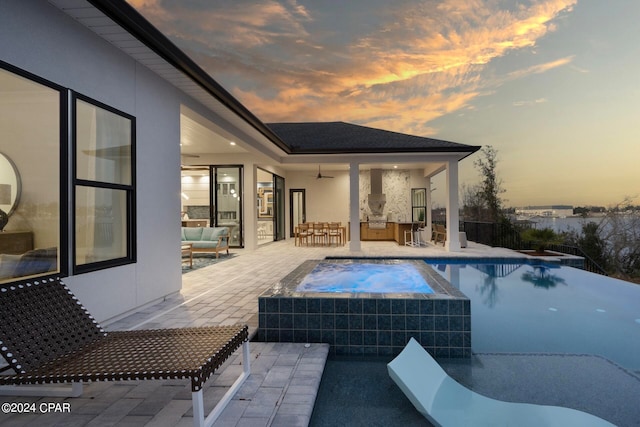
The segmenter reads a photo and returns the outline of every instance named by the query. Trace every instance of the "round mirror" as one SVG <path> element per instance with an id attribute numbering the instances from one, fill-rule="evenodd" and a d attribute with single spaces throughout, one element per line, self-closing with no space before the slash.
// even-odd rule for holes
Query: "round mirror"
<path id="1" fill-rule="evenodd" d="M 11 159 L 4 154 L 0 152 L 0 230 L 6 225 L 6 221 L 8 218 L 15 210 L 19 202 L 21 191 L 21 179 L 17 168 Z"/>

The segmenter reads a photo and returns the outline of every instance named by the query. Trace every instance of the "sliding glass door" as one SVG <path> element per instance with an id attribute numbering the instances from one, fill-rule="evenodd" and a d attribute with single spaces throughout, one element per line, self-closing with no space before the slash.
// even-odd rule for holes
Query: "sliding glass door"
<path id="1" fill-rule="evenodd" d="M 231 247 L 244 247 L 242 220 L 242 179 L 243 167 L 234 165 L 228 166 L 211 166 L 190 166 L 182 168 L 182 227 L 209 227 L 224 226 L 229 228 Z"/>
<path id="2" fill-rule="evenodd" d="M 235 247 L 242 247 L 242 228 L 241 224 L 242 212 L 241 194 L 242 182 L 242 167 L 238 166 L 231 166 L 229 167 L 212 167 L 213 169 L 216 190 L 213 204 L 214 208 L 214 217 L 216 226 L 225 226 L 229 228 L 230 238 L 230 246 Z"/>
<path id="3" fill-rule="evenodd" d="M 285 204 L 285 183 L 284 178 L 262 169 L 258 168 L 257 171 L 257 232 L 258 244 L 262 244 L 284 239 L 286 234 L 285 227 L 285 214 L 284 210 Z"/>
<path id="4" fill-rule="evenodd" d="M 285 182 L 284 178 L 274 174 L 273 184 L 274 182 L 274 214 L 275 230 L 274 241 L 285 240 L 285 214 L 284 210 L 285 206 Z"/>

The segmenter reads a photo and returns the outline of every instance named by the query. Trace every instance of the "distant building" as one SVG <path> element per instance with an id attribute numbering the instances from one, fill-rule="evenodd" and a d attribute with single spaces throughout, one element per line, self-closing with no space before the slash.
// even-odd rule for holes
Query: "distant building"
<path id="1" fill-rule="evenodd" d="M 519 217 L 533 217 L 537 216 L 542 217 L 565 217 L 573 215 L 573 206 L 569 205 L 547 205 L 545 206 L 528 206 L 524 207 L 516 208 L 516 215 Z"/>

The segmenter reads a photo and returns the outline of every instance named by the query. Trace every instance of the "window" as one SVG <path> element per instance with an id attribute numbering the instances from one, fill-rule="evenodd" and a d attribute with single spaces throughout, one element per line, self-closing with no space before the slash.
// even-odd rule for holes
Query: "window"
<path id="1" fill-rule="evenodd" d="M 74 175 L 74 271 L 80 273 L 135 262 L 135 226 L 134 222 L 135 182 L 135 121 L 133 117 L 77 94 L 73 101 L 74 135 L 73 155 Z"/>
<path id="2" fill-rule="evenodd" d="M 66 241 L 66 224 L 61 213 L 66 211 L 66 192 L 61 190 L 67 186 L 66 148 L 61 142 L 66 140 L 66 108 L 66 91 L 62 88 L 0 61 L 0 172 L 0 203 L 2 232 L 0 232 L 0 283 L 12 282 L 55 274 L 67 274 Z"/>
<path id="3" fill-rule="evenodd" d="M 412 215 L 412 222 L 418 222 L 422 223 L 425 221 L 426 205 L 426 188 L 412 188 L 411 191 Z"/>

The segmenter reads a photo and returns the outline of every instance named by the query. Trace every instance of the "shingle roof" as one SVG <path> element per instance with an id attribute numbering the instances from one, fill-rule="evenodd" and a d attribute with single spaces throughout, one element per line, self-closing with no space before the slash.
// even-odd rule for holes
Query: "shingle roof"
<path id="1" fill-rule="evenodd" d="M 361 153 L 431 152 L 462 152 L 473 153 L 481 147 L 405 134 L 363 126 L 342 122 L 302 122 L 300 123 L 268 123 L 267 125 L 290 149 L 292 154 L 322 154 Z"/>

